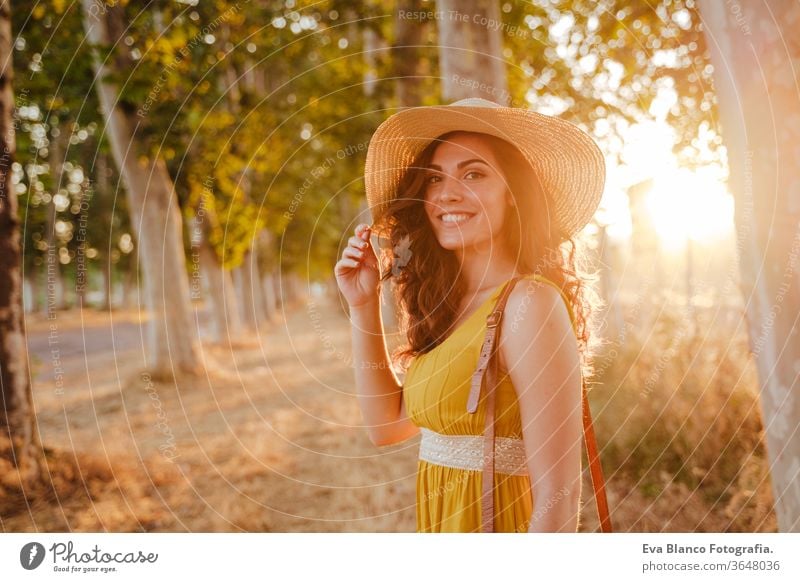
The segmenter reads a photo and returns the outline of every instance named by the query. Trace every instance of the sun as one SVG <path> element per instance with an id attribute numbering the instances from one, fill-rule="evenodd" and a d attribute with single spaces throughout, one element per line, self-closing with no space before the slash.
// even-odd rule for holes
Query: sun
<path id="1" fill-rule="evenodd" d="M 652 189 L 645 195 L 645 205 L 654 228 L 665 248 L 675 250 L 683 248 L 689 240 L 697 242 L 707 243 L 722 239 L 730 234 L 733 228 L 734 203 L 732 198 L 721 181 L 716 178 L 712 170 L 703 168 L 693 171 L 683 168 L 677 168 L 671 171 L 655 176 Z"/>

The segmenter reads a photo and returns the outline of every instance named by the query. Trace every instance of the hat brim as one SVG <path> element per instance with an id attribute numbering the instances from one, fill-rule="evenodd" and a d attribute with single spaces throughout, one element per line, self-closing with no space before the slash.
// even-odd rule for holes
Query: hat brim
<path id="1" fill-rule="evenodd" d="M 571 122 L 523 108 L 443 105 L 414 107 L 402 110 L 385 120 L 373 134 L 368 147 L 365 169 L 366 195 L 373 221 L 379 218 L 396 192 L 403 175 L 422 150 L 437 137 L 447 132 L 457 130 L 478 132 L 496 136 L 516 146 L 531 165 L 553 201 L 553 216 L 565 237 L 571 236 L 582 229 L 592 218 L 601 200 L 605 182 L 605 161 L 601 150 L 590 136 Z"/>

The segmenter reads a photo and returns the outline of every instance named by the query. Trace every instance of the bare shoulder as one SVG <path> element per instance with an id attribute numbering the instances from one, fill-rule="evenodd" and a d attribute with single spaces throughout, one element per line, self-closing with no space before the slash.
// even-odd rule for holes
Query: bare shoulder
<path id="1" fill-rule="evenodd" d="M 541 324 L 556 325 L 565 322 L 569 328 L 570 322 L 569 312 L 561 294 L 553 285 L 529 276 L 517 282 L 508 299 L 504 311 L 504 325 L 512 327 L 523 322 L 528 326 L 532 324 Z"/>
<path id="2" fill-rule="evenodd" d="M 503 312 L 503 321 L 500 332 L 500 362 L 503 370 L 507 370 L 506 361 L 518 361 L 532 350 L 541 347 L 549 351 L 558 346 L 573 333 L 569 312 L 561 294 L 553 285 L 528 276 L 517 282 L 508 299 Z"/>

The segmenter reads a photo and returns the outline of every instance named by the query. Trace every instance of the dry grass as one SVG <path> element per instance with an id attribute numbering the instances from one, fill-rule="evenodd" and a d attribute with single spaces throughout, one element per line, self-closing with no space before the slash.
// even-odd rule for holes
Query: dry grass
<path id="1" fill-rule="evenodd" d="M 622 531 L 661 531 L 738 532 L 777 531 L 757 390 L 755 368 L 748 350 L 743 320 L 736 316 L 725 319 L 715 311 L 699 311 L 687 317 L 676 308 L 658 309 L 651 324 L 633 327 L 624 341 L 610 345 L 596 367 L 604 373 L 590 393 L 606 479 L 611 482 L 614 493 L 609 503 L 615 511 L 612 517 Z"/>
<path id="2" fill-rule="evenodd" d="M 234 348 L 203 344 L 207 376 L 147 385 L 139 350 L 95 357 L 83 375 L 74 371 L 62 396 L 55 393 L 52 382 L 40 379 L 33 385 L 39 429 L 48 452 L 47 463 L 52 486 L 23 491 L 15 486 L 7 459 L 0 470 L 7 477 L 0 488 L 0 521 L 4 531 L 413 531 L 417 438 L 380 451 L 371 445 L 362 429 L 349 364 L 349 321 L 335 304 L 318 304 L 297 308 L 260 335 L 237 338 Z M 696 322 L 664 313 L 652 324 L 635 329 L 616 348 L 616 356 L 597 360 L 603 374 L 590 396 L 616 531 L 776 531 L 752 364 L 747 355 L 744 330 L 700 318 Z M 588 472 L 583 491 L 582 532 L 598 529 Z M 59 321 L 63 329 L 82 320 L 73 315 Z"/>

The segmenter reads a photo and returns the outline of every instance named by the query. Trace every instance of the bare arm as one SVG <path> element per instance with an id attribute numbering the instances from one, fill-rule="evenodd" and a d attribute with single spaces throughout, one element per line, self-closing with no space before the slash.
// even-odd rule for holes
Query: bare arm
<path id="1" fill-rule="evenodd" d="M 369 241 L 369 227 L 363 224 L 357 227 L 335 269 L 337 281 L 350 306 L 350 316 L 352 327 L 352 346 L 357 397 L 370 439 L 377 446 L 385 446 L 406 440 L 419 432 L 418 427 L 411 422 L 406 415 L 402 395 L 402 387 L 391 366 L 380 313 L 377 257 Z"/>
<path id="2" fill-rule="evenodd" d="M 393 444 L 407 439 L 419 433 L 419 428 L 406 417 L 402 394 L 402 386 L 391 367 L 384 336 L 378 299 L 357 307 L 351 309 L 352 335 L 356 389 L 363 418 L 367 426 L 371 441 L 378 446 Z"/>
<path id="3" fill-rule="evenodd" d="M 568 311 L 557 290 L 546 284 L 534 285 L 520 285 L 512 291 L 504 312 L 500 348 L 518 397 L 525 446 L 534 502 L 529 532 L 577 532 L 581 483 L 582 401 L 578 350 Z"/>

